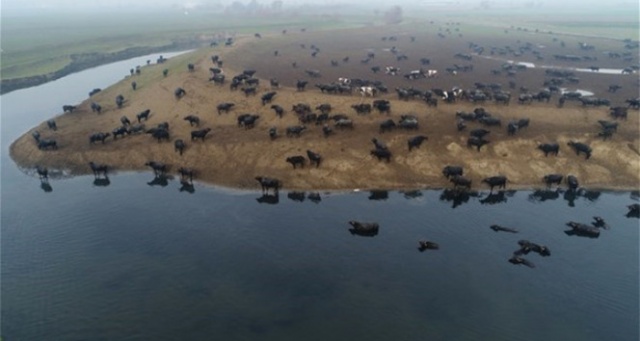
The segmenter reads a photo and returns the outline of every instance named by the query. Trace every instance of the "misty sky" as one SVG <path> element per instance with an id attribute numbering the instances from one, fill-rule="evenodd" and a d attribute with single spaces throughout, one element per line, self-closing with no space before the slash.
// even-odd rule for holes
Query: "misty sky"
<path id="1" fill-rule="evenodd" d="M 159 10 L 164 9 L 175 9 L 192 8 L 199 5 L 229 4 L 235 0 L 100 0 L 1 0 L 0 7 L 2 11 L 30 13 L 28 11 L 61 11 L 66 10 L 89 11 L 133 9 L 150 8 Z M 522 6 L 526 3 L 536 3 L 548 8 L 559 6 L 570 8 L 600 7 L 604 6 L 611 7 L 624 7 L 638 11 L 638 0 L 614 0 L 610 1 L 590 0 L 470 0 L 335 0 L 282 0 L 285 8 L 289 6 L 297 6 L 305 3 L 318 4 L 361 4 L 373 7 L 400 5 L 410 6 L 428 3 L 453 3 L 459 6 L 466 7 L 472 5 L 477 5 L 482 1 L 486 1 L 498 7 L 513 6 Z M 274 0 L 256 0 L 262 4 L 269 4 Z M 238 0 L 245 4 L 251 0 Z"/>

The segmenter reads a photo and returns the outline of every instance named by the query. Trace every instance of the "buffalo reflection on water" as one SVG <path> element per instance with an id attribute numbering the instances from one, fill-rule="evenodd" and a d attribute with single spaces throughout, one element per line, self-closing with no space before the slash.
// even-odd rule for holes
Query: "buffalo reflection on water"
<path id="1" fill-rule="evenodd" d="M 568 202 L 568 206 L 573 207 L 575 206 L 575 200 L 579 198 L 583 198 L 591 202 L 594 202 L 598 200 L 601 194 L 601 191 L 593 191 L 584 189 L 574 190 L 567 190 L 557 189 L 555 190 L 535 190 L 528 196 L 528 200 L 532 202 L 542 202 L 550 200 L 554 200 L 559 199 L 561 194 L 564 200 Z"/>
<path id="2" fill-rule="evenodd" d="M 411 191 L 401 191 L 401 192 L 406 199 L 415 199 L 419 198 L 423 196 L 423 193 L 419 190 L 413 190 Z"/>
<path id="3" fill-rule="evenodd" d="M 441 201 L 452 202 L 452 208 L 455 208 L 463 204 L 468 202 L 471 197 L 477 197 L 479 196 L 478 192 L 455 189 L 444 189 L 439 198 Z"/>
<path id="4" fill-rule="evenodd" d="M 368 199 L 371 200 L 386 200 L 389 198 L 389 194 L 388 191 L 384 190 L 371 190 Z"/>
<path id="5" fill-rule="evenodd" d="M 180 183 L 181 183 L 181 187 L 179 188 L 179 192 L 186 192 L 190 194 L 192 194 L 196 191 L 195 190 L 193 183 L 189 181 L 183 180 L 181 180 Z"/>
<path id="6" fill-rule="evenodd" d="M 93 185 L 97 187 L 106 187 L 110 185 L 110 179 L 106 176 L 102 178 L 98 177 L 96 177 L 93 182 Z"/>
<path id="7" fill-rule="evenodd" d="M 511 197 L 515 194 L 516 190 L 512 190 L 510 191 L 505 191 L 491 192 L 485 197 L 479 200 L 480 203 L 484 205 L 492 205 L 496 204 L 505 203 L 507 202 L 507 197 Z"/>
<path id="8" fill-rule="evenodd" d="M 50 184 L 47 179 L 42 179 L 40 183 L 40 187 L 45 193 L 49 193 L 53 191 L 53 189 L 51 185 Z"/>
<path id="9" fill-rule="evenodd" d="M 306 195 L 306 193 L 304 192 L 299 192 L 293 191 L 295 192 L 289 192 L 287 195 L 288 198 L 293 201 L 300 202 L 304 202 Z"/>
<path id="10" fill-rule="evenodd" d="M 168 177 L 162 174 L 155 176 L 153 180 L 149 182 L 146 184 L 153 187 L 154 186 L 166 187 L 168 184 Z"/>
<path id="11" fill-rule="evenodd" d="M 261 204 L 270 204 L 274 205 L 279 203 L 279 196 L 276 192 L 276 194 L 264 194 L 256 199 L 257 202 Z"/>

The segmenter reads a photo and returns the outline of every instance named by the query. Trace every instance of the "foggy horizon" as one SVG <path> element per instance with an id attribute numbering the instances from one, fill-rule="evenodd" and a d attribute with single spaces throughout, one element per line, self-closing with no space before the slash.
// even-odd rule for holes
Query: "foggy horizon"
<path id="1" fill-rule="evenodd" d="M 412 8 L 418 7 L 429 8 L 459 8 L 463 10 L 470 10 L 482 7 L 486 10 L 497 9 L 517 9 L 534 8 L 539 10 L 563 8 L 569 10 L 574 9 L 583 11 L 590 9 L 626 9 L 638 11 L 639 7 L 638 3 L 633 1 L 621 0 L 610 3 L 604 3 L 591 0 L 568 0 L 560 2 L 547 0 L 535 0 L 527 1 L 505 0 L 403 0 L 390 2 L 379 0 L 368 1 L 364 0 L 347 1 L 343 0 L 281 0 L 283 10 L 292 9 L 305 5 L 318 6 L 339 6 L 352 7 L 361 6 L 366 8 L 379 9 L 389 8 L 396 5 Z M 24 15 L 63 11 L 78 12 L 118 11 L 125 10 L 135 11 L 140 9 L 156 11 L 195 10 L 199 8 L 211 9 L 218 7 L 222 9 L 236 2 L 246 5 L 254 1 L 263 6 L 268 6 L 279 0 L 139 0 L 135 2 L 120 0 L 87 0 L 83 1 L 73 0 L 3 0 L 1 4 L 3 15 L 19 14 Z"/>

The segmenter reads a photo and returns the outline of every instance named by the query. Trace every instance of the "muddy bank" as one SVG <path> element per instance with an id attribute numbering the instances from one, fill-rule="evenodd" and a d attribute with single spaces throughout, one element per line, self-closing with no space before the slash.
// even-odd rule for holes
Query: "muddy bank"
<path id="1" fill-rule="evenodd" d="M 503 127 L 489 128 L 489 144 L 478 151 L 467 147 L 468 130 L 483 127 L 471 121 L 465 131 L 458 132 L 455 125 L 455 111 L 472 111 L 476 106 L 469 103 L 441 104 L 436 108 L 428 107 L 421 101 L 399 101 L 391 94 L 381 96 L 391 101 L 392 111 L 390 115 L 371 114 L 358 116 L 350 106 L 361 101 L 357 95 L 325 95 L 312 86 L 302 93 L 288 87 L 280 87 L 273 102 L 288 110 L 282 118 L 277 117 L 269 105 L 262 105 L 260 95 L 271 90 L 268 81 L 262 80 L 256 96 L 246 96 L 242 91 L 231 91 L 228 85 L 218 86 L 208 82 L 212 54 L 219 54 L 226 63 L 225 72 L 230 76 L 248 65 L 238 58 L 246 52 L 241 47 L 234 49 L 203 49 L 173 58 L 161 66 L 145 66 L 141 75 L 125 79 L 91 98 L 103 106 L 102 114 L 91 113 L 89 100 L 79 104 L 77 111 L 56 117 L 58 131 L 48 130 L 45 122 L 26 133 L 10 146 L 11 155 L 20 167 L 31 168 L 37 165 L 67 170 L 72 174 L 90 174 L 89 161 L 110 165 L 111 171 L 152 171 L 143 163 L 152 160 L 168 164 L 173 175 L 180 166 L 196 169 L 198 180 L 228 187 L 258 189 L 255 175 L 279 178 L 287 189 L 312 190 L 440 188 L 452 186 L 440 172 L 445 165 L 462 165 L 476 190 L 488 188 L 480 182 L 485 177 L 504 174 L 509 180 L 508 189 L 543 188 L 542 176 L 552 173 L 577 175 L 582 188 L 636 190 L 640 185 L 640 143 L 637 111 L 631 111 L 628 121 L 621 121 L 617 132 L 606 142 L 597 136 L 600 129 L 598 120 L 608 119 L 608 108 L 586 108 L 570 102 L 559 110 L 553 103 L 535 103 L 531 105 L 483 105 L 485 109 L 503 121 Z M 344 113 L 354 121 L 354 130 L 334 128 L 334 135 L 325 138 L 320 125 L 307 124 L 307 130 L 298 138 L 285 136 L 286 127 L 300 124 L 290 109 L 295 103 L 307 103 L 313 107 L 323 103 L 332 104 L 332 114 Z M 145 124 L 148 129 L 162 122 L 170 123 L 170 141 L 157 142 L 148 134 L 131 135 L 114 140 L 110 136 L 105 143 L 89 144 L 89 135 L 98 132 L 110 132 L 121 125 L 120 118 L 125 115 L 134 122 L 136 113 L 151 109 L 151 116 Z M 382 133 L 378 130 L 380 122 L 390 118 L 397 122 L 405 113 L 418 116 L 419 130 L 398 130 Z M 285 161 L 287 157 L 306 154 L 307 149 L 322 154 L 323 160 L 320 167 L 294 168 Z M 198 115 L 201 120 L 199 128 L 212 128 L 204 142 L 191 140 L 190 132 L 197 129 L 183 119 L 188 115 Z M 374 136 L 387 144 L 392 154 L 391 162 L 380 161 L 370 155 Z M 37 129 L 44 138 L 55 138 L 59 146 L 57 150 L 40 151 L 30 134 Z M 506 133 L 506 121 L 528 117 L 532 123 L 512 137 Z M 590 160 L 576 154 L 566 144 L 572 140 L 588 143 L 594 151 Z M 248 129 L 238 126 L 237 117 L 245 112 L 260 115 L 255 127 Z M 544 142 L 560 143 L 560 155 L 546 157 L 535 146 Z M 420 148 L 408 152 L 407 139 L 418 134 L 429 136 Z M 215 108 L 221 102 L 236 103 L 232 112 L 218 114 Z M 175 139 L 183 139 L 188 147 L 182 156 L 173 149 Z M 115 97 L 120 94 L 126 98 L 122 109 L 116 108 Z M 183 87 L 187 94 L 181 99 L 175 99 L 174 89 Z M 274 126 L 280 136 L 272 141 L 267 132 Z M 187 63 L 195 63 L 195 72 L 187 72 Z M 139 90 L 132 91 L 130 84 L 135 79 Z M 164 68 L 171 69 L 167 77 L 161 76 Z M 283 68 L 282 75 L 290 71 Z"/>

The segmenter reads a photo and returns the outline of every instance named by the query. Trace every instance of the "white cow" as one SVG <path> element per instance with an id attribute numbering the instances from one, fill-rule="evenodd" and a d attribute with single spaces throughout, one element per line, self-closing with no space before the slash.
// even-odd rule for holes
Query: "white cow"
<path id="1" fill-rule="evenodd" d="M 386 67 L 385 68 L 385 73 L 389 75 L 397 75 L 399 73 L 400 69 L 397 67 L 392 66 L 388 66 Z"/>
<path id="2" fill-rule="evenodd" d="M 349 78 L 345 78 L 341 77 L 342 78 L 338 78 L 338 80 L 339 84 L 343 85 L 348 86 L 351 84 L 351 80 Z"/>
<path id="3" fill-rule="evenodd" d="M 429 69 L 426 74 L 427 78 L 433 78 L 433 77 L 437 76 L 438 71 L 436 70 Z"/>
<path id="4" fill-rule="evenodd" d="M 377 89 L 371 86 L 362 86 L 364 87 L 359 87 L 358 90 L 362 97 L 374 97 L 377 91 Z"/>

